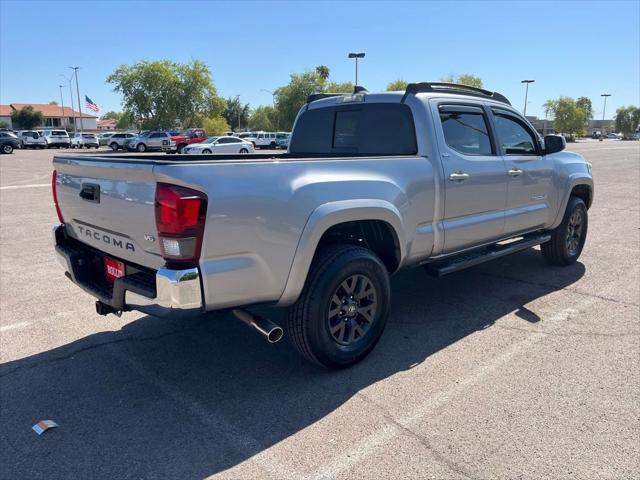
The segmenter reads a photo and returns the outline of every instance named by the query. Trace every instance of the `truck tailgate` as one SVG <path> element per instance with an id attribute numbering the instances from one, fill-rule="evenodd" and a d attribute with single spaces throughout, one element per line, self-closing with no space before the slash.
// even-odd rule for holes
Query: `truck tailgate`
<path id="1" fill-rule="evenodd" d="M 54 167 L 57 172 L 57 193 L 58 203 L 66 225 L 68 235 L 113 257 L 146 267 L 156 269 L 164 264 L 157 240 L 155 216 L 155 197 L 156 183 L 153 173 L 153 164 L 134 160 L 115 162 L 105 157 L 103 162 L 99 158 L 83 159 L 80 155 L 71 157 L 54 157 Z"/>

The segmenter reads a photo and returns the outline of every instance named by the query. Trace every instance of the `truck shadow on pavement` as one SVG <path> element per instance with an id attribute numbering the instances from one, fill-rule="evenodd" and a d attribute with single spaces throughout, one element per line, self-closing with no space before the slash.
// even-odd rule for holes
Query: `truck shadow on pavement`
<path id="1" fill-rule="evenodd" d="M 526 304 L 570 285 L 584 276 L 584 266 L 579 263 L 567 268 L 548 267 L 535 249 L 440 279 L 430 278 L 419 268 L 402 272 L 392 279 L 393 299 L 390 321 L 380 343 L 366 360 L 350 369 L 331 372 L 314 367 L 298 357 L 286 340 L 272 346 L 227 314 L 215 314 L 184 323 L 145 316 L 128 324 L 121 330 L 93 334 L 61 347 L 0 365 L 1 409 L 0 413 L 0 478 L 201 478 L 231 469 L 324 418 L 365 388 L 428 359 L 431 355 L 515 312 L 524 325 L 545 321 Z M 314 446 L 306 443 L 309 452 L 297 451 L 285 465 L 266 455 L 254 460 L 260 465 L 270 464 L 278 472 L 289 472 L 287 465 L 295 465 L 295 456 L 313 454 Z M 61 426 L 38 437 L 29 427 L 42 419 L 53 419 Z M 273 320 L 282 321 L 284 312 L 276 312 Z M 109 319 L 89 318 L 91 322 L 104 321 L 108 329 Z M 91 301 L 83 294 L 78 294 L 78 301 Z M 260 470 L 251 470 L 260 478 Z"/>

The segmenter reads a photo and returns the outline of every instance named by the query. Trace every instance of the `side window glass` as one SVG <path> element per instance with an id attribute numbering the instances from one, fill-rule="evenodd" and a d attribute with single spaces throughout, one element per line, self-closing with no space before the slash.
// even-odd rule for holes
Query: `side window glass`
<path id="1" fill-rule="evenodd" d="M 535 140 L 529 131 L 515 119 L 513 117 L 494 112 L 495 116 L 496 133 L 500 144 L 505 155 L 537 155 Z"/>
<path id="2" fill-rule="evenodd" d="M 440 108 L 440 116 L 445 140 L 448 146 L 454 150 L 466 155 L 478 155 L 489 156 L 493 154 L 485 115 L 481 109 L 463 107 L 457 110 L 455 106 Z"/>

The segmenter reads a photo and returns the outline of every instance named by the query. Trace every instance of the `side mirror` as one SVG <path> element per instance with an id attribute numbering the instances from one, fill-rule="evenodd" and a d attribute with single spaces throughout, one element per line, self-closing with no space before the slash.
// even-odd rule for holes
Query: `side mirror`
<path id="1" fill-rule="evenodd" d="M 566 145 L 566 139 L 561 135 L 547 135 L 544 137 L 545 149 L 545 154 L 550 154 L 559 152 L 565 149 Z"/>

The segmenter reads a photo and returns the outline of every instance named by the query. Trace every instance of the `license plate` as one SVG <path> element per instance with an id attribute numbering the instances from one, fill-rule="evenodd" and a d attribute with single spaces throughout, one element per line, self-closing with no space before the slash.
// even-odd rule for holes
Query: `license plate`
<path id="1" fill-rule="evenodd" d="M 123 277 L 125 274 L 125 268 L 124 263 L 110 258 L 104 258 L 105 273 L 106 279 L 110 282 L 114 282 L 115 279 Z"/>

